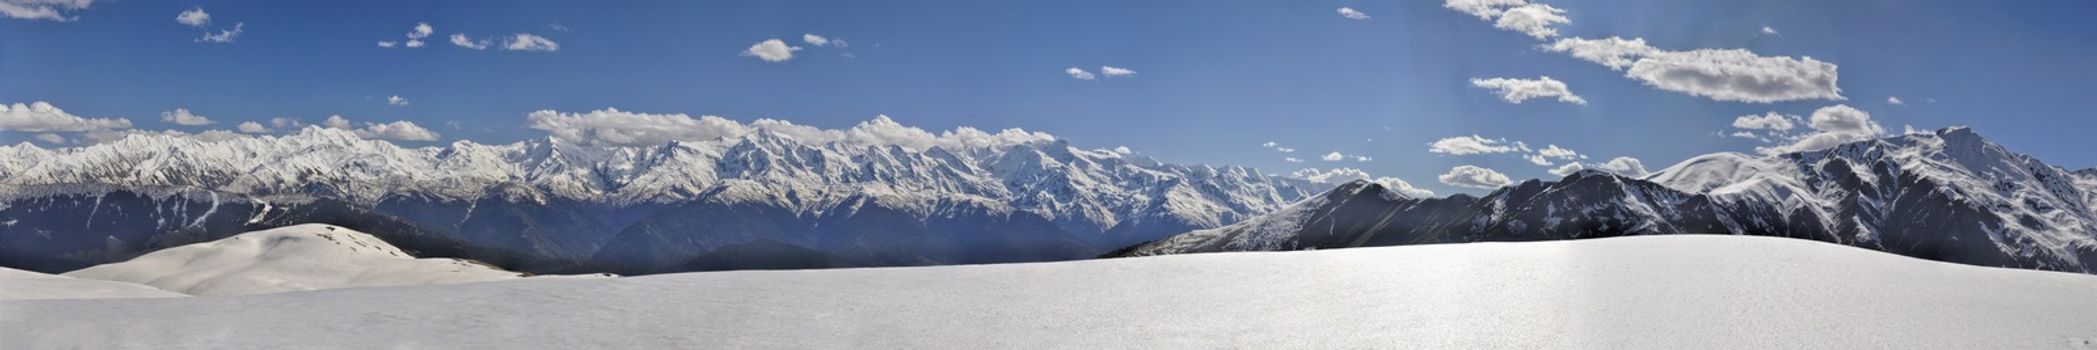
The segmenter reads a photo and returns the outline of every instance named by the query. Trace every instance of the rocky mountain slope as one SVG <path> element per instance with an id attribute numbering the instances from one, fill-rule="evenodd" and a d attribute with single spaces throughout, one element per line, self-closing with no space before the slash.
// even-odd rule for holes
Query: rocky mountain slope
<path id="1" fill-rule="evenodd" d="M 414 148 L 359 138 L 347 130 L 310 128 L 285 136 L 244 136 L 218 140 L 144 134 L 92 146 L 46 150 L 27 143 L 0 148 L 0 265 L 54 273 L 124 259 L 153 250 L 220 238 L 241 232 L 302 223 L 327 223 L 372 233 L 418 255 L 471 258 L 526 272 L 660 272 L 721 265 L 717 258 L 762 255 L 765 261 L 861 266 L 1053 260 L 1077 258 L 1187 230 L 1222 226 L 1274 209 L 1309 194 L 1308 183 L 1263 175 L 1250 168 L 1174 165 L 1117 151 L 1080 149 L 1041 133 L 962 134 L 947 144 L 909 146 L 802 137 L 772 128 L 702 142 L 672 142 L 644 147 L 579 144 L 552 137 L 495 146 L 462 141 L 443 147 Z M 867 124 L 894 124 L 883 117 Z M 687 261 L 711 255 L 706 264 Z"/>
<path id="2" fill-rule="evenodd" d="M 2097 182 L 2092 171 L 2072 172 L 2006 149 L 1963 127 L 1850 143 L 1828 149 L 1760 157 L 1725 152 L 1693 158 L 1641 179 L 1594 171 L 1578 172 L 1557 181 L 1529 181 L 1497 190 L 1482 197 L 1410 198 L 1366 182 L 1351 183 L 1273 213 L 1228 226 L 1191 232 L 1113 252 L 1117 256 L 1226 251 L 1289 250 L 1434 243 L 1549 240 L 1674 233 L 1712 233 L 1793 237 L 1851 245 L 1928 259 L 1982 265 L 2097 273 Z"/>

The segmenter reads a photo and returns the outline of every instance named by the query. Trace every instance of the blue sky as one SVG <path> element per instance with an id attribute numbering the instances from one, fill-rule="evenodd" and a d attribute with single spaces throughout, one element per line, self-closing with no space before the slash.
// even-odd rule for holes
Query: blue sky
<path id="1" fill-rule="evenodd" d="M 360 122 L 408 121 L 443 135 L 432 145 L 460 139 L 499 143 L 547 135 L 525 126 L 525 114 L 538 110 L 581 112 L 610 108 L 645 113 L 716 115 L 742 121 L 770 118 L 841 129 L 882 114 L 927 130 L 1022 128 L 1049 132 L 1086 148 L 1123 146 L 1171 162 L 1252 165 L 1271 173 L 1346 167 L 1398 178 L 1439 193 L 1484 192 L 1436 180 L 1461 164 L 1492 169 L 1514 180 L 1556 177 L 1546 172 L 1567 162 L 1601 163 L 1617 157 L 1636 157 L 1653 171 L 1696 154 L 1782 146 L 1819 131 L 1805 126 L 1823 106 L 1847 105 L 1894 135 L 1905 126 L 1926 129 L 1965 124 L 2011 148 L 2072 169 L 2097 165 L 2097 121 L 2084 112 L 2096 98 L 2097 27 L 2082 19 L 2097 3 L 2072 1 L 1531 1 L 1563 11 L 1555 35 L 1539 39 L 1434 1 L 1070 1 L 1066 2 L 894 1 L 405 2 L 131 1 L 49 6 L 30 0 L 0 0 L 0 5 L 50 8 L 62 21 L 17 10 L 0 19 L 0 103 L 47 102 L 76 117 L 128 119 L 136 130 L 206 131 L 289 116 L 313 124 L 335 114 Z M 1837 66 L 1840 100 L 1808 97 L 1744 103 L 1654 87 L 1622 70 L 1538 47 L 1564 38 L 1637 38 L 1663 50 L 1744 49 L 1758 57 L 1815 60 Z M 1458 155 L 1430 152 L 1429 142 L 1473 134 L 1541 148 L 1554 144 L 1589 157 L 1540 166 L 1523 159 L 1529 152 Z M 1541 77 L 1563 82 L 1584 105 L 1543 97 L 1512 104 L 1471 79 Z M 1733 136 L 1735 118 L 1774 112 L 1800 124 L 1769 142 Z M 775 39 L 802 49 L 775 63 L 742 53 L 760 41 Z M 558 43 L 551 52 L 508 51 L 500 44 L 522 32 Z M 433 27 L 425 48 L 380 48 L 377 41 L 402 41 L 419 22 Z M 210 117 L 212 125 L 186 126 L 163 121 L 162 113 L 179 108 Z M 12 145 L 42 133 L 0 127 L 0 142 Z M 480 51 L 449 43 L 453 33 L 496 45 Z M 178 13 L 205 10 L 211 21 L 195 26 L 177 22 Z M 238 24 L 241 33 L 225 44 L 198 40 Z M 800 40 L 807 33 L 849 43 L 818 47 Z M 1132 69 L 1133 76 L 1105 77 L 1102 65 Z M 1064 73 L 1073 66 L 1096 76 L 1082 81 Z M 1357 21 L 1338 14 L 1343 6 L 1370 16 Z M 1349 156 L 1340 162 L 1318 159 L 1331 151 Z M 406 99 L 405 107 L 387 104 L 389 95 Z M 1294 154 L 1261 146 L 1271 140 Z"/>

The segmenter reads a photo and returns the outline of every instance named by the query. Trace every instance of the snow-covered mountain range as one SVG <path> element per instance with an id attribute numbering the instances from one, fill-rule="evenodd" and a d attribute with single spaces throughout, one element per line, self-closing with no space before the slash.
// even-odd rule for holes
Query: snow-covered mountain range
<path id="1" fill-rule="evenodd" d="M 1557 181 L 1531 180 L 1478 197 L 1412 198 L 1367 182 L 1354 182 L 1266 215 L 1219 228 L 1200 230 L 1116 251 L 1113 255 L 1153 255 L 1197 252 L 1283 250 L 1485 241 L 1525 241 L 1674 233 L 1721 233 L 1795 237 L 1852 245 L 1923 258 L 1980 265 L 2097 273 L 2097 168 L 2071 172 L 1991 143 L 1968 128 L 1958 127 L 1844 144 L 1828 149 L 1758 157 L 1724 152 L 1693 158 L 1640 179 L 1596 171 L 1581 171 Z"/>
<path id="2" fill-rule="evenodd" d="M 655 272 L 730 268 L 936 264 L 1071 259 L 1188 230 L 1222 226 L 1269 211 L 1313 193 L 1308 182 L 1264 175 L 1251 168 L 1168 164 L 1123 151 L 1082 149 L 1041 133 L 965 134 L 934 144 L 871 143 L 770 128 L 704 141 L 635 146 L 577 143 L 558 136 L 493 146 L 463 140 L 443 147 L 410 147 L 360 138 L 351 131 L 313 127 L 285 136 L 206 137 L 143 134 L 91 146 L 45 149 L 26 143 L 0 148 L 0 265 L 53 272 L 120 260 L 155 249 L 214 239 L 252 230 L 303 223 L 329 223 L 373 233 L 423 255 L 468 257 L 527 272 Z M 860 129 L 894 125 L 885 116 L 861 125 Z"/>

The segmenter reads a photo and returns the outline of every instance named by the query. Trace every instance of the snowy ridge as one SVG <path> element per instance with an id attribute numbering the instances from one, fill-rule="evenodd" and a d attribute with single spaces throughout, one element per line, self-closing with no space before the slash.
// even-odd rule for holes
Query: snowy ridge
<path id="1" fill-rule="evenodd" d="M 766 128 L 737 136 L 698 142 L 674 142 L 644 147 L 578 144 L 551 137 L 494 146 L 459 140 L 445 147 L 408 148 L 384 141 L 360 139 L 350 131 L 311 127 L 294 134 L 209 140 L 169 135 L 134 135 L 118 141 L 75 148 L 44 149 L 28 144 L 0 147 L 0 200 L 128 190 L 159 197 L 210 192 L 230 195 L 222 200 L 298 201 L 313 198 L 332 198 L 367 206 L 402 197 L 444 202 L 469 202 L 487 198 L 536 203 L 560 200 L 616 206 L 688 202 L 710 196 L 730 200 L 766 201 L 809 213 L 861 194 L 921 202 L 914 193 L 999 204 L 1007 209 L 1037 214 L 1075 232 L 1099 232 L 1138 217 L 1172 217 L 1203 227 L 1219 226 L 1272 210 L 1307 194 L 1304 182 L 1263 175 L 1251 168 L 1174 165 L 1114 152 L 1077 149 L 1060 140 L 967 143 L 919 148 L 828 140 L 805 140 Z M 883 118 L 868 123 L 894 123 Z"/>
<path id="2" fill-rule="evenodd" d="M 156 251 L 125 262 L 100 265 L 63 274 L 68 277 L 136 283 L 191 295 L 237 295 L 340 288 L 494 281 L 523 277 L 519 273 L 501 270 L 484 264 L 456 259 L 419 259 L 369 234 L 327 225 L 308 224 L 251 232 L 211 242 L 193 244 Z"/>

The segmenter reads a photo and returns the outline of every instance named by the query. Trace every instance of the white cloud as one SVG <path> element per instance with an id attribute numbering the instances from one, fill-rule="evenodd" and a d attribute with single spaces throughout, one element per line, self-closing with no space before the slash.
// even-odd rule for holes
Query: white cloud
<path id="1" fill-rule="evenodd" d="M 1643 38 L 1624 39 L 1619 37 L 1611 37 L 1603 39 L 1572 38 L 1562 39 L 1547 45 L 1541 45 L 1540 48 L 1549 52 L 1562 52 L 1579 59 L 1603 65 L 1614 70 L 1622 70 L 1631 66 L 1642 58 L 1661 51 L 1648 45 Z"/>
<path id="2" fill-rule="evenodd" d="M 307 124 L 296 118 L 286 117 L 275 117 L 270 120 L 271 126 L 281 129 L 294 129 L 302 127 Z"/>
<path id="3" fill-rule="evenodd" d="M 244 22 L 237 23 L 232 29 L 223 29 L 217 33 L 206 33 L 201 37 L 195 40 L 196 42 L 217 43 L 232 43 L 236 41 L 239 35 L 244 32 Z"/>
<path id="4" fill-rule="evenodd" d="M 1810 99 L 1843 100 L 1837 82 L 1837 65 L 1808 58 L 1761 56 L 1747 50 L 1735 49 L 1726 50 L 1708 49 L 1685 51 L 1666 51 L 1647 46 L 1642 38 L 1629 40 L 1613 37 L 1606 39 L 1568 38 L 1541 47 L 1546 51 L 1570 53 L 1573 57 L 1625 71 L 1625 76 L 1659 89 L 1684 93 L 1720 101 L 1753 102 L 1763 103 Z"/>
<path id="5" fill-rule="evenodd" d="M 1373 158 L 1366 156 L 1355 155 L 1354 157 L 1357 162 L 1369 162 L 1373 160 Z"/>
<path id="6" fill-rule="evenodd" d="M 406 39 L 405 41 L 398 41 L 386 40 L 377 42 L 377 46 L 381 48 L 393 48 L 397 47 L 416 48 L 426 47 L 427 43 L 423 40 L 434 33 L 433 27 L 427 23 L 419 23 L 416 26 L 412 27 L 410 31 L 404 35 Z M 453 43 L 458 43 L 455 38 Z M 460 35 L 454 35 L 456 39 Z"/>
<path id="7" fill-rule="evenodd" d="M 477 50 L 484 50 L 492 47 L 492 39 L 485 38 L 478 40 L 474 40 L 463 34 L 455 33 L 449 36 L 449 42 L 455 46 Z"/>
<path id="8" fill-rule="evenodd" d="M 440 138 L 441 134 L 429 130 L 409 121 L 397 121 L 385 123 L 362 122 L 362 128 L 356 127 L 357 123 L 339 115 L 331 115 L 323 121 L 320 125 L 328 128 L 350 130 L 361 138 L 406 141 L 434 141 Z M 286 118 L 275 118 L 272 122 L 280 127 L 286 127 L 302 124 L 294 119 Z"/>
<path id="9" fill-rule="evenodd" d="M 1746 115 L 1737 117 L 1732 123 L 1733 127 L 1741 129 L 1755 129 L 1785 131 L 1792 130 L 1800 119 L 1796 116 L 1783 115 L 1775 112 L 1769 112 L 1763 115 Z"/>
<path id="10" fill-rule="evenodd" d="M 1422 198 L 1434 196 L 1434 192 L 1417 188 L 1407 182 L 1395 177 L 1373 177 L 1366 172 L 1358 169 L 1341 167 L 1328 170 L 1322 170 L 1315 168 L 1302 169 L 1291 173 L 1288 177 L 1307 181 L 1318 184 L 1335 184 L 1358 180 L 1366 180 L 1383 186 L 1388 190 L 1400 193 L 1411 197 Z"/>
<path id="11" fill-rule="evenodd" d="M 1680 92 L 1721 101 L 1756 102 L 1763 103 L 1810 99 L 1843 100 L 1837 82 L 1837 67 L 1833 64 L 1815 60 L 1809 57 L 1801 58 L 1760 56 L 1746 50 L 1712 50 L 1707 49 L 1682 52 L 1667 52 L 1648 56 L 1639 60 L 1626 71 L 1626 75 L 1659 89 Z"/>
<path id="12" fill-rule="evenodd" d="M 803 42 L 812 46 L 821 47 L 827 46 L 831 44 L 832 40 L 828 38 L 814 34 L 804 34 L 802 37 Z"/>
<path id="13" fill-rule="evenodd" d="M 768 39 L 757 43 L 742 52 L 740 55 L 745 56 L 755 57 L 767 62 L 780 62 L 792 59 L 794 51 L 802 50 L 801 48 L 789 46 L 779 39 Z"/>
<path id="14" fill-rule="evenodd" d="M 1889 96 L 1886 101 L 1888 104 L 1895 105 L 1905 105 L 1905 102 L 1897 97 Z"/>
<path id="15" fill-rule="evenodd" d="M 1065 73 L 1073 78 L 1081 80 L 1093 80 L 1097 77 L 1093 74 L 1088 72 L 1083 69 L 1075 67 L 1071 67 L 1064 70 Z"/>
<path id="16" fill-rule="evenodd" d="M 192 126 L 207 125 L 215 123 L 206 116 L 193 114 L 185 108 L 178 108 L 171 111 L 166 111 L 162 113 L 162 120 L 165 122 L 187 126 Z"/>
<path id="17" fill-rule="evenodd" d="M 1487 189 L 1493 189 L 1505 186 L 1512 183 L 1505 175 L 1491 169 L 1470 165 L 1459 165 L 1442 175 L 1438 176 L 1438 180 L 1445 185 L 1460 187 Z"/>
<path id="18" fill-rule="evenodd" d="M 549 39 L 529 33 L 517 33 L 505 40 L 504 49 L 510 51 L 541 52 L 555 52 L 559 50 L 559 45 L 555 42 Z"/>
<path id="19" fill-rule="evenodd" d="M 1275 149 L 1283 153 L 1292 153 L 1296 151 L 1296 149 L 1287 147 L 1279 147 Z"/>
<path id="20" fill-rule="evenodd" d="M 1301 163 L 1305 162 L 1301 159 L 1292 157 L 1285 157 L 1282 159 L 1286 162 L 1293 163 Z"/>
<path id="21" fill-rule="evenodd" d="M 1434 153 L 1456 155 L 1486 154 L 1507 153 L 1516 151 L 1517 147 L 1506 144 L 1505 140 L 1486 139 L 1477 135 L 1471 135 L 1446 138 L 1430 143 L 1430 152 Z"/>
<path id="22" fill-rule="evenodd" d="M 1137 72 L 1129 69 L 1110 66 L 1101 66 L 1100 71 L 1101 75 L 1108 77 L 1126 77 L 1135 75 Z"/>
<path id="23" fill-rule="evenodd" d="M 586 144 L 601 144 L 625 146 L 642 146 L 663 144 L 672 141 L 698 141 L 740 136 L 751 131 L 746 126 L 738 122 L 715 116 L 690 117 L 684 114 L 651 114 L 627 112 L 614 109 L 606 109 L 583 113 L 562 113 L 550 110 L 535 111 L 527 115 L 527 127 L 547 131 L 556 139 Z"/>
<path id="24" fill-rule="evenodd" d="M 1276 142 L 1272 141 L 1268 141 L 1262 144 L 1263 149 L 1264 148 L 1275 148 L 1279 146 L 1280 145 Z"/>
<path id="25" fill-rule="evenodd" d="M 320 124 L 325 127 L 339 129 L 350 129 L 352 125 L 348 119 L 338 115 L 331 115 Z"/>
<path id="26" fill-rule="evenodd" d="M 199 7 L 181 12 L 175 19 L 177 23 L 193 27 L 202 27 L 208 24 L 211 19 L 210 15 Z"/>
<path id="27" fill-rule="evenodd" d="M 549 110 L 534 111 L 526 116 L 528 128 L 548 131 L 553 138 L 579 143 L 630 146 L 657 145 L 673 141 L 699 141 L 740 137 L 762 130 L 769 131 L 809 143 L 838 143 L 863 146 L 896 146 L 918 150 L 936 147 L 951 149 L 968 149 L 1054 141 L 1054 135 L 1020 129 L 1007 129 L 993 134 L 965 126 L 935 134 L 916 127 L 903 126 L 884 114 L 844 130 L 823 129 L 772 119 L 760 119 L 747 124 L 715 116 L 690 117 L 684 114 L 653 114 L 626 112 L 614 109 L 606 109 L 582 113 L 565 113 Z"/>
<path id="28" fill-rule="evenodd" d="M 1573 160 L 1586 158 L 1585 156 L 1569 149 L 1563 148 L 1551 143 L 1544 149 L 1525 155 L 1523 158 L 1536 165 L 1543 166 L 1551 166 L 1556 164 L 1549 159 Z"/>
<path id="29" fill-rule="evenodd" d="M 38 140 L 53 144 L 62 144 L 67 141 L 65 137 L 56 134 L 48 133 L 44 133 L 33 136 Z"/>
<path id="30" fill-rule="evenodd" d="M 1328 161 L 1338 161 L 1342 160 L 1346 158 L 1346 156 L 1339 152 L 1331 152 L 1321 157 L 1321 160 Z"/>
<path id="31" fill-rule="evenodd" d="M 1566 176 L 1578 171 L 1585 169 L 1585 167 L 1582 163 L 1576 162 L 1570 162 L 1557 168 L 1552 169 L 1547 172 L 1553 175 L 1562 177 Z"/>
<path id="32" fill-rule="evenodd" d="M 416 26 L 412 28 L 410 32 L 406 34 L 406 37 L 410 39 L 422 39 L 428 37 L 434 33 L 433 27 L 427 23 L 423 22 L 419 22 Z"/>
<path id="33" fill-rule="evenodd" d="M 1576 152 L 1566 148 L 1562 148 L 1554 144 L 1549 144 L 1545 149 L 1538 151 L 1538 155 L 1545 157 L 1564 159 L 1568 159 L 1585 158 L 1585 157 Z"/>
<path id="34" fill-rule="evenodd" d="M 1533 164 L 1540 166 L 1550 166 L 1554 164 L 1545 157 L 1539 154 L 1529 154 L 1522 157 Z"/>
<path id="35" fill-rule="evenodd" d="M 86 118 L 70 114 L 46 102 L 38 101 L 29 104 L 15 103 L 11 105 L 0 104 L 0 131 L 12 131 L 32 133 L 71 132 L 88 132 L 131 128 L 131 123 L 128 119 L 118 118 Z"/>
<path id="36" fill-rule="evenodd" d="M 268 128 L 259 123 L 251 121 L 248 121 L 237 124 L 236 128 L 237 132 L 254 134 L 271 132 L 271 129 Z"/>
<path id="37" fill-rule="evenodd" d="M 1570 24 L 1570 19 L 1564 15 L 1565 11 L 1545 4 L 1531 3 L 1526 0 L 1446 0 L 1444 7 L 1476 16 L 1482 20 L 1493 22 L 1496 28 L 1523 33 L 1539 40 L 1557 36 L 1555 25 Z"/>
<path id="38" fill-rule="evenodd" d="M 379 139 L 405 141 L 436 141 L 441 135 L 408 121 L 395 121 L 388 123 L 368 123 L 363 127 L 354 131 L 359 137 L 370 139 Z"/>
<path id="39" fill-rule="evenodd" d="M 47 20 L 63 22 L 77 19 L 77 17 L 67 17 L 62 12 L 85 10 L 92 4 L 93 0 L 0 0 L 0 15 L 8 18 L 32 20 Z"/>
<path id="40" fill-rule="evenodd" d="M 1527 0 L 1446 0 L 1443 7 L 1476 16 L 1483 20 L 1491 20 L 1500 15 L 1508 7 L 1526 4 Z"/>
<path id="41" fill-rule="evenodd" d="M 1471 83 L 1477 87 L 1492 90 L 1508 103 L 1518 104 L 1529 99 L 1536 98 L 1555 97 L 1557 101 L 1585 105 L 1586 101 L 1569 90 L 1568 85 L 1545 75 L 1533 80 L 1501 78 L 1483 79 L 1472 79 Z"/>
<path id="42" fill-rule="evenodd" d="M 1116 148 L 1112 149 L 1112 151 L 1119 154 L 1126 155 L 1134 153 L 1129 147 L 1123 146 L 1117 146 Z"/>
<path id="43" fill-rule="evenodd" d="M 1607 162 L 1593 165 L 1595 169 L 1609 172 L 1628 177 L 1641 178 L 1650 174 L 1640 160 L 1630 157 L 1617 157 Z"/>
<path id="44" fill-rule="evenodd" d="M 1372 17 L 1350 7 L 1341 7 L 1337 9 L 1337 13 L 1341 16 L 1348 19 L 1360 21 L 1361 20 L 1367 20 Z"/>
<path id="45" fill-rule="evenodd" d="M 1523 33 L 1539 40 L 1557 36 L 1556 25 L 1571 23 L 1570 19 L 1564 16 L 1565 10 L 1542 4 L 1531 4 L 1510 9 L 1501 14 L 1495 24 L 1495 28 Z"/>
<path id="46" fill-rule="evenodd" d="M 394 106 L 407 106 L 411 104 L 404 98 L 397 95 L 392 95 L 394 96 L 389 96 L 386 100 L 386 104 Z"/>
<path id="47" fill-rule="evenodd" d="M 1769 26 L 1763 26 L 1760 30 L 1761 33 L 1767 35 L 1782 35 L 1778 31 Z"/>
<path id="48" fill-rule="evenodd" d="M 1869 113 L 1844 105 L 1838 105 L 1818 108 L 1809 118 L 1809 126 L 1813 132 L 1790 139 L 1790 144 L 1770 147 L 1758 147 L 1756 152 L 1764 154 L 1777 154 L 1824 149 L 1845 143 L 1867 140 L 1885 135 L 1885 130 L 1871 118 Z"/>

